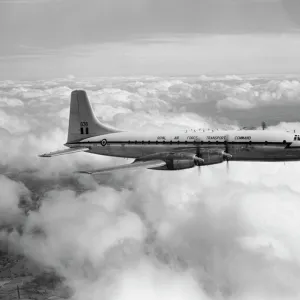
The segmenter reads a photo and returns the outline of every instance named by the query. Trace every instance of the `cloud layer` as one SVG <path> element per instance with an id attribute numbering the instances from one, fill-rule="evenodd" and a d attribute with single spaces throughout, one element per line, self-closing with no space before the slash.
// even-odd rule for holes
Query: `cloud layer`
<path id="1" fill-rule="evenodd" d="M 219 165 L 203 168 L 200 177 L 195 169 L 178 172 L 162 172 L 147 170 L 123 172 L 95 177 L 73 175 L 73 170 L 114 164 L 123 160 L 85 154 L 77 154 L 49 159 L 40 159 L 36 155 L 61 148 L 66 139 L 70 90 L 78 88 L 86 88 L 98 116 L 112 125 L 130 130 L 174 129 L 225 128 L 237 129 L 243 125 L 236 110 L 246 110 L 250 115 L 256 109 L 266 107 L 275 115 L 277 106 L 288 115 L 297 104 L 298 78 L 242 78 L 235 76 L 212 78 L 203 76 L 195 78 L 107 78 L 84 80 L 72 78 L 49 81 L 29 82 L 0 82 L 0 101 L 2 120 L 0 135 L 0 162 L 2 173 L 0 184 L 4 188 L 0 194 L 0 226 L 10 226 L 13 232 L 1 231 L 0 240 L 46 269 L 50 268 L 65 279 L 65 284 L 71 288 L 71 297 L 76 300 L 89 299 L 187 299 L 298 299 L 300 291 L 298 281 L 300 273 L 299 238 L 299 163 L 230 163 L 230 173 L 226 174 L 225 165 Z M 299 123 L 290 123 L 288 118 L 278 125 L 274 116 L 269 130 L 300 128 Z M 234 106 L 228 104 L 229 97 L 238 99 Z M 32 207 L 31 211 L 23 213 L 25 207 Z"/>

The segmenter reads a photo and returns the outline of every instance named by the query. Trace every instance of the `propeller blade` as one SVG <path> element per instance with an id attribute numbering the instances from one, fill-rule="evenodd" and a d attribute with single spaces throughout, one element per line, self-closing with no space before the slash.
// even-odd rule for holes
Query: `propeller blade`
<path id="1" fill-rule="evenodd" d="M 232 156 L 229 152 L 228 137 L 228 135 L 226 140 L 225 147 L 225 153 L 223 154 L 225 159 L 226 159 L 226 169 L 228 175 L 229 172 L 229 159 L 233 157 Z"/>
<path id="2" fill-rule="evenodd" d="M 196 157 L 195 162 L 197 162 L 196 164 L 198 167 L 198 172 L 200 175 L 201 171 L 201 164 L 204 163 L 204 158 L 203 160 L 202 156 L 200 152 L 200 148 L 198 144 L 197 146 L 196 151 Z"/>

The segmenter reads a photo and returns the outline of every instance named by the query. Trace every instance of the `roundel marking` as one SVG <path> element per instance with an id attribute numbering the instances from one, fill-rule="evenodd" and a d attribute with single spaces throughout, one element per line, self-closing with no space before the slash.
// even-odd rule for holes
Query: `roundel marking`
<path id="1" fill-rule="evenodd" d="M 104 146 L 107 144 L 107 140 L 105 139 L 104 138 L 101 142 L 101 145 Z"/>

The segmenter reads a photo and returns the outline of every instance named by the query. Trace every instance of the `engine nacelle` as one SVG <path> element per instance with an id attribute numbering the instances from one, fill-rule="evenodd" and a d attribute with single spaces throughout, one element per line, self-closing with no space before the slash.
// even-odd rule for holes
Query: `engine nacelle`
<path id="1" fill-rule="evenodd" d="M 223 153 L 222 152 L 218 153 L 208 154 L 202 155 L 202 157 L 204 160 L 204 161 L 203 165 L 207 165 L 218 164 L 224 162 L 225 158 Z"/>
<path id="2" fill-rule="evenodd" d="M 162 170 L 177 170 L 188 169 L 192 168 L 196 166 L 201 166 L 217 164 L 224 162 L 227 159 L 229 159 L 233 156 L 223 151 L 216 151 L 210 152 L 202 153 L 201 157 L 198 157 L 197 155 L 189 153 L 177 153 L 167 154 L 164 159 L 166 165 L 162 167 L 155 167 L 149 169 Z M 153 157 L 157 158 L 159 157 L 151 156 Z"/>
<path id="3" fill-rule="evenodd" d="M 159 170 L 178 170 L 189 169 L 195 167 L 195 163 L 194 159 L 170 159 L 166 160 L 166 166 L 154 168 L 150 168 L 152 169 Z"/>
<path id="4" fill-rule="evenodd" d="M 172 160 L 168 160 L 166 161 L 167 167 L 170 170 L 179 170 L 193 168 L 195 165 L 195 161 L 193 159 L 189 159 L 179 160 L 174 159 Z"/>

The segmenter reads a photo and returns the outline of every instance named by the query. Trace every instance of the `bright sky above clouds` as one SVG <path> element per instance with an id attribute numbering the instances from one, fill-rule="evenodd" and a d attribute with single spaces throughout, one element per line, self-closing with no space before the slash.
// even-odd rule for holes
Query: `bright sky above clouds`
<path id="1" fill-rule="evenodd" d="M 132 0 L 0 0 L 0 34 L 1 38 L 0 59 L 0 79 L 24 79 L 51 78 L 72 74 L 76 76 L 104 76 L 152 74 L 157 75 L 252 73 L 299 73 L 300 47 L 300 37 L 298 15 L 300 11 L 300 2 L 295 0 Z"/>

